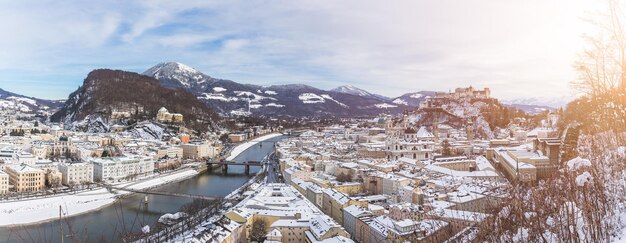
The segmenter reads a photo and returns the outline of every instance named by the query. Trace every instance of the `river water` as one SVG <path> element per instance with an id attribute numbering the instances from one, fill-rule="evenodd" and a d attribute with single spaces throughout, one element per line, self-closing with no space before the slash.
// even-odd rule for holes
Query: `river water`
<path id="1" fill-rule="evenodd" d="M 64 242 L 118 242 L 120 234 L 128 232 L 140 232 L 142 227 L 146 225 L 154 226 L 160 216 L 166 213 L 175 213 L 184 205 L 190 203 L 193 199 L 154 195 L 148 195 L 148 204 L 144 204 L 144 195 L 136 194 L 121 199 L 110 205 L 99 210 L 65 219 L 65 235 L 69 235 L 67 225 L 71 225 L 71 232 L 74 232 L 74 239 L 66 237 Z M 244 166 L 229 166 L 227 175 L 223 174 L 220 168 L 212 172 L 206 172 L 189 179 L 157 188 L 158 191 L 177 192 L 199 195 L 222 197 L 227 195 L 244 184 L 259 171 L 260 167 L 250 167 L 250 175 L 244 175 Z M 60 222 L 58 220 L 32 225 L 0 228 L 0 242 L 61 242 Z M 260 160 L 273 151 L 273 144 L 284 137 L 275 137 L 262 142 L 262 147 L 258 144 L 251 147 L 236 157 L 234 161 L 241 161 Z"/>

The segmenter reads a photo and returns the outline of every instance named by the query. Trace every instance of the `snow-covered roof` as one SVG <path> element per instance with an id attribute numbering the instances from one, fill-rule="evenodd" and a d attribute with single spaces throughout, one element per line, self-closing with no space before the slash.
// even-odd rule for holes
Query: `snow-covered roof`
<path id="1" fill-rule="evenodd" d="M 10 164 L 6 166 L 14 171 L 19 173 L 30 172 L 39 172 L 43 173 L 44 172 L 40 169 L 35 168 L 31 166 L 24 164 Z"/>
<path id="2" fill-rule="evenodd" d="M 420 127 L 420 128 L 417 133 L 417 137 L 420 138 L 434 138 L 434 135 L 430 132 L 424 127 L 424 126 Z"/>
<path id="3" fill-rule="evenodd" d="M 499 175 L 494 171 L 489 170 L 479 171 L 462 171 L 454 170 L 442 167 L 435 165 L 426 165 L 425 169 L 436 172 L 456 177 L 483 177 L 481 178 L 488 177 L 499 177 Z"/>
<path id="4" fill-rule="evenodd" d="M 438 209 L 430 212 L 429 213 L 430 215 L 437 216 L 443 218 L 455 219 L 459 220 L 475 222 L 481 222 L 490 216 L 489 214 L 485 214 L 483 213 L 466 211 L 446 209 Z"/>

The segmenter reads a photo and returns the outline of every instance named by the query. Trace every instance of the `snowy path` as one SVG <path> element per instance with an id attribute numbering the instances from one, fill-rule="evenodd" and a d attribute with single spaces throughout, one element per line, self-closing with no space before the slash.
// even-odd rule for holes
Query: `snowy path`
<path id="1" fill-rule="evenodd" d="M 269 139 L 280 136 L 282 136 L 282 134 L 278 133 L 273 133 L 275 134 L 271 134 L 256 138 L 252 140 L 239 145 L 232 150 L 230 154 L 226 159 L 226 160 L 230 161 L 236 158 L 236 157 L 247 149 L 260 142 Z"/>
<path id="2" fill-rule="evenodd" d="M 88 212 L 106 206 L 115 202 L 117 196 L 128 194 L 128 192 L 121 192 L 118 194 L 109 193 L 105 188 L 95 189 L 96 190 L 82 192 L 71 195 L 67 194 L 46 198 L 41 198 L 30 200 L 6 202 L 0 204 L 0 227 L 21 224 L 29 224 L 53 220 L 59 217 L 59 207 L 62 208 L 64 216 L 72 216 Z M 126 187 L 138 190 L 150 188 L 191 177 L 199 174 L 195 170 L 189 169 L 162 176 L 153 177 L 145 180 L 121 184 L 116 186 Z"/>

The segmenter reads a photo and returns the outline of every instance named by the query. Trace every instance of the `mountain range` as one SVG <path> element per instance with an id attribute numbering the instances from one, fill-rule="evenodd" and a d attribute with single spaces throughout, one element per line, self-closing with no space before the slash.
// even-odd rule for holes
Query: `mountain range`
<path id="1" fill-rule="evenodd" d="M 175 62 L 168 62 L 158 64 L 144 72 L 143 74 L 159 80 L 163 86 L 171 88 L 180 88 L 188 91 L 204 102 L 215 111 L 225 116 L 253 115 L 258 116 L 321 117 L 348 117 L 371 116 L 383 113 L 398 113 L 411 108 L 409 105 L 391 103 L 391 99 L 382 96 L 373 94 L 355 87 L 344 86 L 331 90 L 323 90 L 303 84 L 294 84 L 263 86 L 239 83 L 229 80 L 214 78 L 186 65 Z"/>
<path id="2" fill-rule="evenodd" d="M 19 111 L 25 113 L 34 113 L 45 112 L 43 113 L 53 112 L 58 109 L 63 105 L 64 101 L 56 100 L 50 100 L 42 99 L 21 95 L 4 90 L 0 88 L 0 108 Z"/>
<path id="3" fill-rule="evenodd" d="M 148 69 L 141 74 L 117 70 L 95 70 L 90 73 L 81 87 L 70 95 L 65 105 L 58 101 L 51 101 L 18 95 L 0 89 L 0 107 L 17 106 L 20 110 L 62 109 L 52 117 L 58 120 L 74 121 L 86 118 L 90 114 L 110 113 L 116 109 L 125 109 L 136 106 L 149 107 L 146 112 L 153 116 L 157 105 L 166 107 L 174 112 L 195 116 L 200 109 L 197 105 L 201 103 L 210 109 L 204 110 L 211 118 L 214 112 L 222 116 L 299 117 L 369 117 L 385 113 L 395 114 L 408 110 L 413 110 L 429 97 L 434 95 L 435 91 L 423 91 L 407 93 L 398 97 L 388 97 L 370 92 L 351 85 L 345 85 L 329 90 L 324 90 L 302 84 L 293 84 L 264 86 L 239 83 L 234 81 L 212 77 L 184 64 L 176 62 L 163 62 Z M 533 114 L 555 108 L 541 104 L 542 100 L 524 99 L 502 102 Z M 145 94 L 151 92 L 161 95 L 161 100 Z M 115 100 L 106 100 L 99 97 L 115 97 Z M 191 110 L 182 107 L 193 103 Z M 553 99 L 550 104 L 557 104 L 558 99 Z M 137 97 L 142 97 L 148 101 L 144 103 Z M 129 89 L 119 89 L 120 85 Z M 114 82 L 118 86 L 111 86 Z"/>

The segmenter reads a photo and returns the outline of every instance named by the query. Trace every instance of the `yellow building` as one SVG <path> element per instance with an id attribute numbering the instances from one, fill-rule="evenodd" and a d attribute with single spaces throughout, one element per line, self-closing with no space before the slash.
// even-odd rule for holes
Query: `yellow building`
<path id="1" fill-rule="evenodd" d="M 362 192 L 362 184 L 357 182 L 346 182 L 342 183 L 337 183 L 331 186 L 335 189 L 340 192 L 351 196 Z"/>
<path id="2" fill-rule="evenodd" d="M 8 193 L 9 189 L 9 175 L 1 170 L 0 171 L 0 195 L 2 195 Z"/>
<path id="3" fill-rule="evenodd" d="M 27 165 L 21 164 L 13 164 L 7 166 L 5 170 L 9 177 L 9 183 L 13 185 L 13 189 L 18 192 L 34 192 L 41 191 L 45 189 L 45 171 Z"/>
<path id="4" fill-rule="evenodd" d="M 343 224 L 343 208 L 353 205 L 364 207 L 368 207 L 368 201 L 360 201 L 352 200 L 349 196 L 334 189 L 327 188 L 323 189 L 322 210 L 326 215 L 328 215 L 340 224 Z"/>

